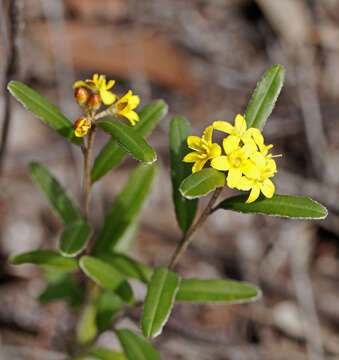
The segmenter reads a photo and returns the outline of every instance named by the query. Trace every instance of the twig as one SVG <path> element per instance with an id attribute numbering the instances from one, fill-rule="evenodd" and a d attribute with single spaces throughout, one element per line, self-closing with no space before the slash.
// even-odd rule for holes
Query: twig
<path id="1" fill-rule="evenodd" d="M 84 157 L 84 179 L 83 202 L 83 212 L 84 218 L 87 222 L 88 216 L 89 205 L 90 197 L 90 192 L 92 183 L 91 180 L 91 157 L 93 146 L 96 131 L 96 127 L 97 126 L 93 125 L 89 133 L 88 140 L 88 144 L 87 149 L 83 149 Z"/>
<path id="2" fill-rule="evenodd" d="M 198 228 L 206 221 L 207 217 L 211 214 L 212 208 L 216 201 L 222 191 L 222 187 L 215 189 L 212 197 L 196 223 L 185 233 L 181 241 L 177 247 L 175 252 L 172 257 L 172 258 L 168 267 L 172 269 L 176 266 L 181 256 L 193 239 L 193 235 Z"/>

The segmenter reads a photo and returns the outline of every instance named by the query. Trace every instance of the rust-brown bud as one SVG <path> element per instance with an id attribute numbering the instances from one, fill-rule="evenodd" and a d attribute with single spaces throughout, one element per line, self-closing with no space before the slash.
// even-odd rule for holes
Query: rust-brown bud
<path id="1" fill-rule="evenodd" d="M 74 94 L 76 100 L 79 105 L 83 105 L 84 104 L 88 101 L 89 97 L 89 95 L 87 91 L 84 87 L 79 87 L 75 89 L 75 93 Z"/>
<path id="2" fill-rule="evenodd" d="M 101 99 L 99 94 L 91 94 L 89 97 L 88 102 L 88 106 L 92 109 L 94 110 L 98 110 L 100 108 L 101 104 Z"/>

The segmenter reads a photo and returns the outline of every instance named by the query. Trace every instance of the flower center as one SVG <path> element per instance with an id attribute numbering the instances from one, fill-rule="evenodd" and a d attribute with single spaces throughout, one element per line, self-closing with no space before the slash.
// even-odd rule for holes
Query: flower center
<path id="1" fill-rule="evenodd" d="M 118 111 L 122 111 L 127 105 L 129 103 L 125 102 L 121 102 L 123 103 L 118 103 L 117 105 Z"/>

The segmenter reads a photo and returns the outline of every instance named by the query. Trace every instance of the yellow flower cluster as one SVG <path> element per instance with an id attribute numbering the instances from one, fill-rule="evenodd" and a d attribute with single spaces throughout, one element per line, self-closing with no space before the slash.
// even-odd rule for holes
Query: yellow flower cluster
<path id="1" fill-rule="evenodd" d="M 211 166 L 217 170 L 228 171 L 227 178 L 227 184 L 230 188 L 234 188 L 245 191 L 251 191 L 246 203 L 254 202 L 262 192 L 265 197 L 271 198 L 275 191 L 275 187 L 273 183 L 270 179 L 277 171 L 276 164 L 272 155 L 268 153 L 274 145 L 264 145 L 264 139 L 260 131 L 255 128 L 251 128 L 247 129 L 246 121 L 242 115 L 236 115 L 234 126 L 227 122 L 221 121 L 216 121 L 206 129 L 201 139 L 198 137 L 192 136 L 188 137 L 187 142 L 188 146 L 195 151 L 187 154 L 183 160 L 185 162 L 194 162 L 192 172 L 200 171 L 207 161 L 211 159 Z M 212 133 L 213 129 L 229 134 L 223 140 L 223 148 L 226 155 L 222 155 L 220 146 L 216 143 L 212 143 Z"/>
<path id="2" fill-rule="evenodd" d="M 100 108 L 100 103 L 110 106 L 101 114 L 106 115 L 119 115 L 128 119 L 133 127 L 139 120 L 139 115 L 133 110 L 139 105 L 140 101 L 139 96 L 133 94 L 130 89 L 125 95 L 120 98 L 109 90 L 114 86 L 115 81 L 110 79 L 107 83 L 105 75 L 94 74 L 92 79 L 87 79 L 84 81 L 76 81 L 72 87 L 76 90 L 75 95 L 76 99 L 81 107 L 87 110 L 94 112 Z M 76 127 L 75 132 L 76 136 L 84 136 L 90 130 L 90 125 L 85 132 L 81 128 L 78 132 Z M 89 96 L 86 89 L 89 89 L 93 94 Z"/>

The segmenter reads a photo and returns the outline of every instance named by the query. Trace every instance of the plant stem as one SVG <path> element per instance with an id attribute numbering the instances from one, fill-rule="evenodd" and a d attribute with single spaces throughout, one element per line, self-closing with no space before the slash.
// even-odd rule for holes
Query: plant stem
<path id="1" fill-rule="evenodd" d="M 193 235 L 200 226 L 206 221 L 207 217 L 211 214 L 213 205 L 214 205 L 222 190 L 222 187 L 215 190 L 209 202 L 197 221 L 183 236 L 181 241 L 177 247 L 168 267 L 173 270 L 177 264 L 180 258 L 189 245 L 193 239 Z"/>
<path id="2" fill-rule="evenodd" d="M 91 184 L 92 186 L 91 177 L 91 157 L 94 140 L 96 131 L 96 129 L 95 125 L 93 125 L 89 133 L 88 140 L 88 144 L 87 149 L 84 149 L 84 179 L 83 202 L 83 212 L 84 218 L 87 222 L 88 216 L 89 204 L 90 198 Z"/>

